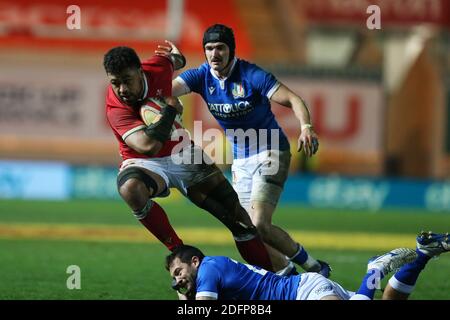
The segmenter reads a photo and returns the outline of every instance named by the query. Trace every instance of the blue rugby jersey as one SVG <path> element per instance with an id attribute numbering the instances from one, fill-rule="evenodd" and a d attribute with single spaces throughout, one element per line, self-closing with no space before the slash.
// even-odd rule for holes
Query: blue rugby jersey
<path id="1" fill-rule="evenodd" d="M 202 64 L 199 68 L 188 70 L 179 75 L 177 79 L 181 79 L 190 90 L 201 95 L 206 103 L 210 112 L 216 119 L 220 125 L 224 129 L 228 139 L 233 144 L 233 158 L 243 158 L 268 149 L 289 150 L 289 144 L 288 139 L 278 124 L 272 111 L 269 99 L 278 88 L 280 84 L 274 76 L 255 65 L 243 60 L 235 58 L 229 77 L 221 80 L 215 75 L 207 63 Z M 249 129 L 253 129 L 255 139 L 244 138 L 239 140 L 236 129 L 241 129 L 250 134 Z M 271 129 L 275 130 L 273 136 Z"/>
<path id="2" fill-rule="evenodd" d="M 222 300 L 295 300 L 297 295 L 297 291 L 301 275 L 291 276 L 280 276 L 257 267 L 241 263 L 227 257 L 221 256 L 207 256 L 202 261 L 199 267 L 196 281 L 197 289 L 196 287 L 197 296 L 206 296 Z"/>

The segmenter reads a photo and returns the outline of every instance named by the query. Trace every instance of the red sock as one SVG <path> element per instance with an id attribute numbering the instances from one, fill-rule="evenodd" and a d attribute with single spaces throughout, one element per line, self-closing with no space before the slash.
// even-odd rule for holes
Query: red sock
<path id="1" fill-rule="evenodd" d="M 261 267 L 269 271 L 274 271 L 273 268 L 270 257 L 264 244 L 258 235 L 253 238 L 249 240 L 245 241 L 235 241 L 237 248 L 241 255 L 247 262 L 247 263 Z"/>
<path id="2" fill-rule="evenodd" d="M 154 201 L 150 210 L 145 218 L 138 220 L 157 238 L 171 251 L 177 246 L 183 244 L 182 240 L 178 236 L 175 231 L 172 227 L 166 214 L 164 210 L 161 206 Z"/>

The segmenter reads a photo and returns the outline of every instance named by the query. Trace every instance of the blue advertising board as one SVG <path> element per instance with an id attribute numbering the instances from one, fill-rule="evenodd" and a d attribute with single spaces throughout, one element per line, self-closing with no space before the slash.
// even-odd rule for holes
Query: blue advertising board
<path id="1" fill-rule="evenodd" d="M 50 199 L 55 200 L 66 199 L 70 196 L 68 187 L 71 179 L 70 174 L 70 166 L 64 163 L 54 162 L 11 161 L 6 161 L 0 160 L 0 198 L 35 199 Z"/>
<path id="2" fill-rule="evenodd" d="M 401 208 L 424 209 L 436 211 L 445 211 L 450 212 L 450 181 L 439 181 L 404 179 L 370 178 L 354 178 L 338 176 L 297 175 L 288 178 L 281 199 L 282 203 L 298 203 L 316 207 L 362 209 L 376 211 L 382 208 Z"/>
<path id="3" fill-rule="evenodd" d="M 356 177 L 346 177 L 335 175 L 291 175 L 288 179 L 281 197 L 281 204 L 298 204 L 326 208 L 361 209 L 375 211 L 385 208 L 412 209 L 421 209 L 444 212 L 450 212 L 450 181 L 376 178 Z M 117 168 L 96 166 L 75 166 L 58 162 L 4 161 L 0 161 L 0 198 L 64 200 L 62 199 L 120 199 L 116 185 Z"/>

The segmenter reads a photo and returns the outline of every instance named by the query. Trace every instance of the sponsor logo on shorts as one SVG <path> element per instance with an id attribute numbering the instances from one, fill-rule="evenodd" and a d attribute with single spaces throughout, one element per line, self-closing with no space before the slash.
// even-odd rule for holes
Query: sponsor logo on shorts
<path id="1" fill-rule="evenodd" d="M 333 292 L 334 290 L 332 285 L 330 284 L 327 284 L 323 285 L 319 287 L 314 290 L 314 294 L 319 295 L 322 293 L 331 291 Z"/>

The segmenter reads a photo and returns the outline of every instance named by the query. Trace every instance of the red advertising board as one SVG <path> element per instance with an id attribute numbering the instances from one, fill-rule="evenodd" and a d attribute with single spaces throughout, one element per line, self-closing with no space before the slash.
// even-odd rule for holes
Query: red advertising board
<path id="1" fill-rule="evenodd" d="M 376 82 L 333 80 L 328 81 L 291 78 L 281 78 L 282 82 L 289 86 L 293 91 L 301 95 L 307 103 L 311 112 L 314 126 L 316 131 L 320 137 L 323 147 L 327 149 L 345 150 L 363 153 L 378 153 L 382 151 L 383 143 L 383 126 L 382 122 L 384 109 L 383 92 L 380 83 Z M 273 104 L 272 109 L 280 125 L 291 141 L 296 143 L 300 130 L 300 123 L 293 115 L 292 109 Z M 192 102 L 193 120 L 202 121 L 203 129 L 214 128 L 220 128 L 200 96 L 194 94 L 195 98 Z"/>
<path id="2" fill-rule="evenodd" d="M 446 0 L 316 0 L 312 1 L 308 0 L 292 1 L 299 13 L 311 21 L 322 23 L 360 23 L 365 25 L 366 20 L 371 15 L 367 12 L 367 8 L 372 5 L 377 5 L 380 9 L 382 25 L 385 26 L 402 25 L 406 26 L 427 23 L 444 26 L 450 26 L 450 1 Z"/>
<path id="3" fill-rule="evenodd" d="M 251 57 L 251 49 L 249 40 L 239 19 L 233 0 L 211 1 L 199 0 L 195 1 L 163 0 L 139 1 L 101 0 L 42 0 L 38 1 L 30 0 L 1 0 L 0 5 L 0 47 L 7 48 L 25 47 L 51 49 L 61 48 L 75 50 L 105 50 L 116 45 L 127 45 L 139 50 L 152 50 L 165 39 L 173 40 L 186 54 L 202 54 L 201 43 L 204 30 L 210 25 L 216 23 L 225 23 L 234 29 L 240 57 Z M 75 11 L 70 10 L 70 6 L 75 4 L 79 8 L 80 18 L 80 28 L 70 30 L 67 26 L 67 22 L 72 19 Z M 180 4 L 183 9 L 183 14 L 178 18 L 171 18 L 169 13 L 173 3 Z"/>

